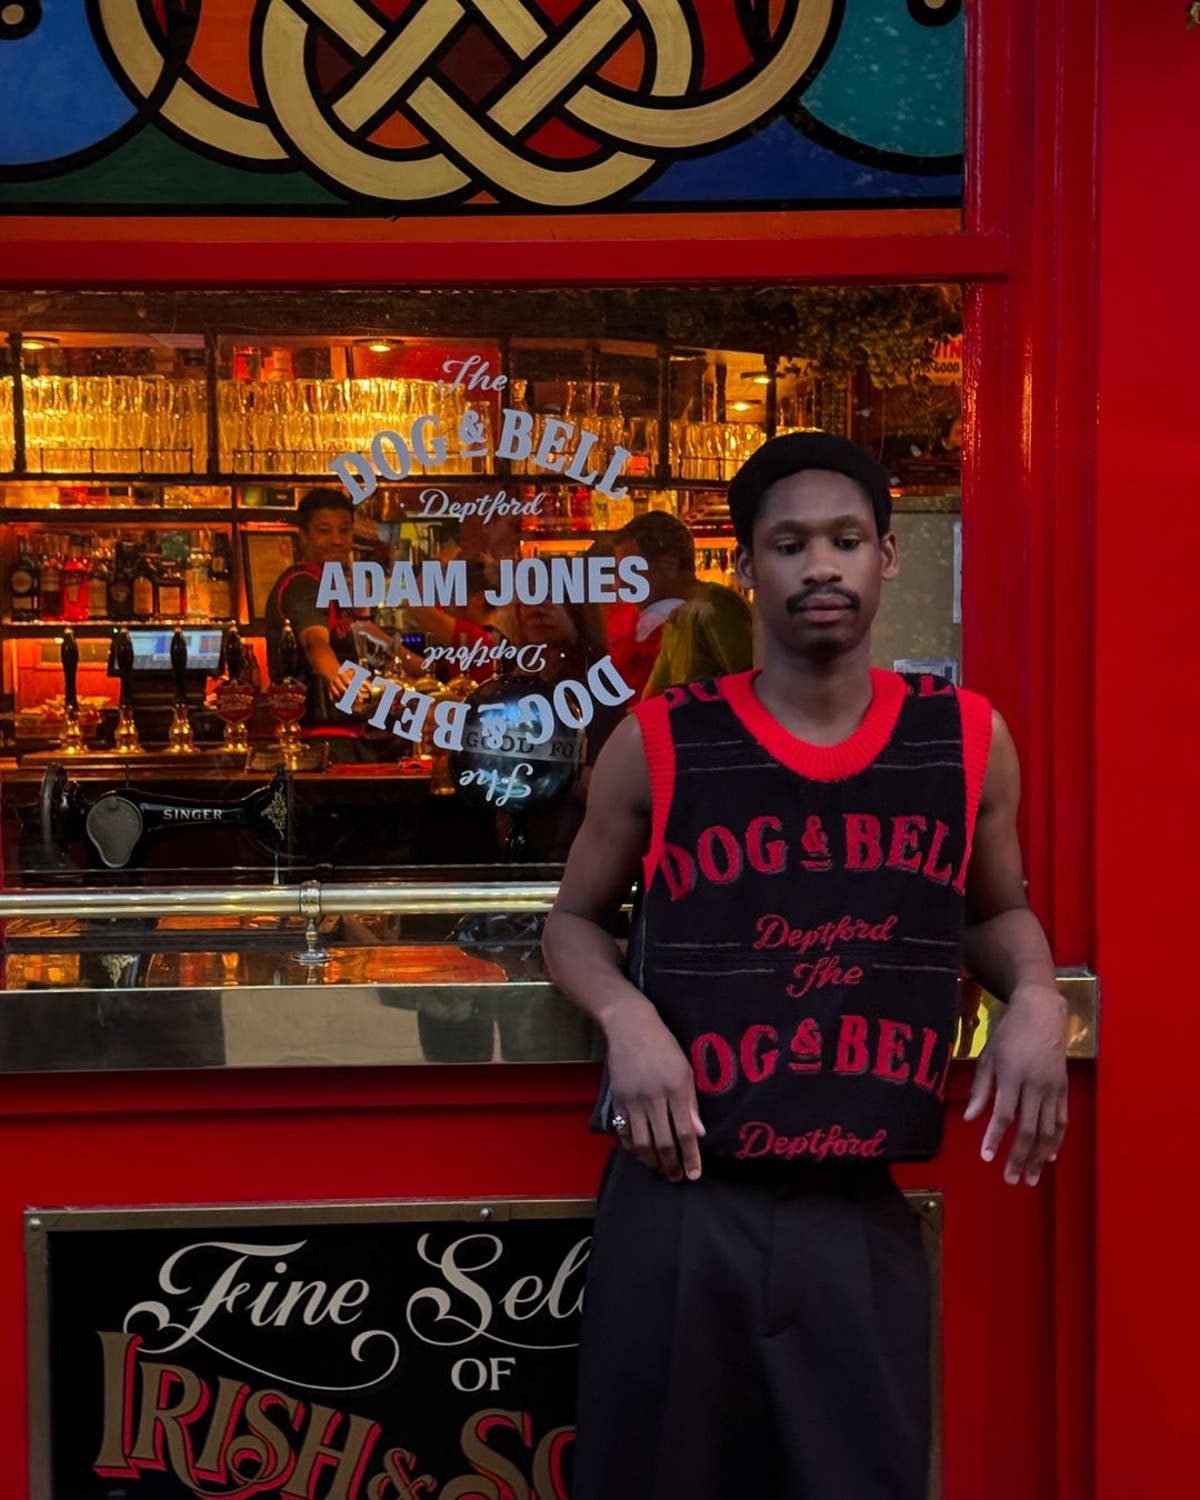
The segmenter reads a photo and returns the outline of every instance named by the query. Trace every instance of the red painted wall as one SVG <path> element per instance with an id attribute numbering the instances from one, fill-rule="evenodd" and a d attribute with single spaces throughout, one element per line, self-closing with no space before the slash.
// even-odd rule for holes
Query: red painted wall
<path id="1" fill-rule="evenodd" d="M 594 1192 L 608 1143 L 586 1131 L 597 1074 L 589 1066 L 564 1066 L 338 1072 L 78 1076 L 6 1079 L 0 1100 L 0 1492 L 8 1500 L 27 1494 L 23 1214 L 28 1207 L 90 1206 L 532 1196 L 587 1197 Z M 944 1496 L 955 1500 L 1085 1500 L 1082 1494 L 1055 1487 L 1052 1241 L 1047 1193 L 1004 1187 L 998 1170 L 978 1161 L 979 1128 L 960 1124 L 971 1068 L 962 1065 L 951 1078 L 952 1121 L 942 1159 L 900 1172 L 904 1187 L 945 1191 L 943 1259 Z M 1081 1125 L 1087 1118 L 1088 1076 L 1075 1073 L 1073 1102 Z M 1091 1156 L 1085 1128 L 1073 1144 L 1080 1167 Z"/>
<path id="2" fill-rule="evenodd" d="M 1103 984 L 1103 1028 L 1098 1073 L 1097 1220 L 1097 1500 L 1196 1493 L 1200 1468 L 1200 1324 L 1195 1287 L 1196 1081 L 1191 935 L 1195 927 L 1195 771 L 1183 724 L 1191 678 L 1200 663 L 1200 619 L 1195 572 L 1196 493 L 1200 472 L 1200 422 L 1197 415 L 1196 339 L 1200 324 L 1200 31 L 1186 33 L 1183 3 L 1108 0 L 1103 9 L 1099 343 L 1099 426 L 1096 522 L 1095 857 L 1097 965 Z"/>

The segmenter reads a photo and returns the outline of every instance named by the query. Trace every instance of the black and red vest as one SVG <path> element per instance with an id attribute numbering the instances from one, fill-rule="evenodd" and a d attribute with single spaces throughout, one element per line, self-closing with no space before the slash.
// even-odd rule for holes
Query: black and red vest
<path id="1" fill-rule="evenodd" d="M 807 1162 L 930 1158 L 940 1149 L 945 1085 L 956 1032 L 966 872 L 990 745 L 991 711 L 987 701 L 940 678 L 873 670 L 874 701 L 854 734 L 834 746 L 814 746 L 789 734 L 757 699 L 751 672 L 671 690 L 637 708 L 653 794 L 652 834 L 630 940 L 629 975 L 655 1006 L 692 1061 L 707 1152 L 739 1160 Z"/>
<path id="2" fill-rule="evenodd" d="M 307 689 L 307 705 L 301 731 L 304 738 L 329 736 L 359 738 L 365 733 L 364 726 L 336 709 L 325 684 L 309 665 L 301 646 L 297 654 L 296 673 Z M 323 570 L 316 564 L 300 562 L 284 570 L 271 590 L 265 613 L 265 626 L 269 675 L 272 682 L 279 682 L 284 674 L 280 649 L 285 620 L 289 617 L 284 597 L 290 585 L 299 578 L 309 578 L 319 585 Z M 322 609 L 326 615 L 330 646 L 340 662 L 357 661 L 352 614 L 333 600 Z M 292 621 L 297 637 L 302 633 L 303 623 Z"/>

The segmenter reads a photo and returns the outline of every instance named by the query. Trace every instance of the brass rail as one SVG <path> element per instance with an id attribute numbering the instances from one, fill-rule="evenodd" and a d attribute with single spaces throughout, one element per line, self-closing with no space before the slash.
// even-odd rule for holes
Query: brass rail
<path id="1" fill-rule="evenodd" d="M 459 884 L 392 881 L 347 885 L 311 881 L 300 884 L 233 887 L 168 887 L 122 890 L 30 888 L 0 894 L 0 918 L 109 919 L 127 917 L 230 916 L 259 915 L 304 917 L 370 913 L 404 915 L 457 914 L 475 911 L 502 912 L 535 912 L 549 910 L 558 888 L 556 882 Z"/>

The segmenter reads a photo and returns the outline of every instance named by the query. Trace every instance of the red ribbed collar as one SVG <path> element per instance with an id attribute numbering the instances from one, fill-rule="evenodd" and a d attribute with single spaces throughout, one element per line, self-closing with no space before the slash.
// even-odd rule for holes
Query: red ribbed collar
<path id="1" fill-rule="evenodd" d="M 761 702 L 752 684 L 760 669 L 718 678 L 719 689 L 748 732 L 777 760 L 807 778 L 824 781 L 841 780 L 861 772 L 879 755 L 894 731 L 907 686 L 898 673 L 872 668 L 873 697 L 861 722 L 849 737 L 833 745 L 816 745 L 798 738 L 785 729 Z"/>

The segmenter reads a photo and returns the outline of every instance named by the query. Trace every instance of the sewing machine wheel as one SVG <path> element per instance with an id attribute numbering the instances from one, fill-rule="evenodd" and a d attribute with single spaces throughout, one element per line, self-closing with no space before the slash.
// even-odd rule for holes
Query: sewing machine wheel
<path id="1" fill-rule="evenodd" d="M 41 848 L 46 861 L 53 865 L 61 862 L 78 830 L 79 815 L 82 810 L 82 789 L 70 781 L 66 768 L 60 764 L 50 764 L 44 774 L 38 796 L 38 813 Z"/>

